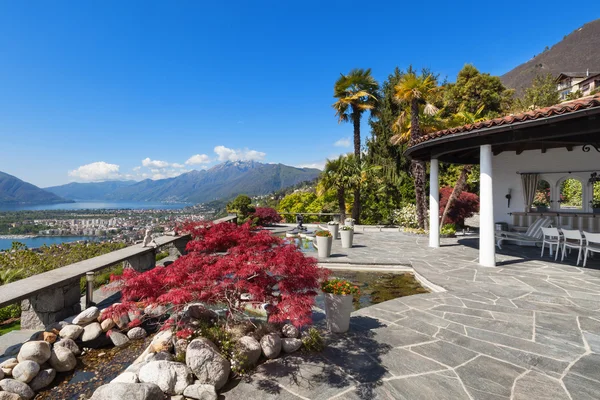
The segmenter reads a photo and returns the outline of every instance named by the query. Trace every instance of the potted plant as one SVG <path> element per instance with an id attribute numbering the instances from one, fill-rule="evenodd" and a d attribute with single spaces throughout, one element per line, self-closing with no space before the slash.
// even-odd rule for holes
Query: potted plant
<path id="1" fill-rule="evenodd" d="M 345 226 L 354 227 L 355 219 L 351 218 L 346 218 L 345 221 Z"/>
<path id="2" fill-rule="evenodd" d="M 322 282 L 321 288 L 324 293 L 325 299 L 326 323 L 327 327 L 331 332 L 338 333 L 343 333 L 348 331 L 349 327 L 350 317 L 352 310 L 352 304 L 354 296 L 360 294 L 359 288 L 346 280 L 333 279 Z"/>
<path id="3" fill-rule="evenodd" d="M 328 225 L 328 229 L 329 231 L 332 235 L 333 239 L 337 239 L 338 237 L 339 227 L 339 223 L 336 221 L 331 221 L 326 225 Z"/>
<path id="4" fill-rule="evenodd" d="M 591 206 L 594 214 L 600 214 L 600 199 L 595 199 L 591 201 Z"/>
<path id="5" fill-rule="evenodd" d="M 544 212 L 548 211 L 548 203 L 547 203 L 544 201 L 537 200 L 532 203 L 534 207 L 535 207 L 537 212 Z"/>
<path id="6" fill-rule="evenodd" d="M 353 242 L 354 228 L 350 226 L 345 225 L 340 228 L 340 232 L 342 248 L 352 248 L 353 244 Z"/>
<path id="7" fill-rule="evenodd" d="M 315 242 L 313 242 L 313 246 L 317 248 L 319 258 L 325 258 L 330 257 L 333 239 L 331 232 L 323 230 L 316 232 L 315 237 Z"/>

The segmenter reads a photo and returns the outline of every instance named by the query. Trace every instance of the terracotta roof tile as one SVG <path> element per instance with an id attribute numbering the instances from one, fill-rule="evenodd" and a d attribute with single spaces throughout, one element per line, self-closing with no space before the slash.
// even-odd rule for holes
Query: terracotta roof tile
<path id="1" fill-rule="evenodd" d="M 413 146 L 429 140 L 455 134 L 473 131 L 486 128 L 535 120 L 569 113 L 585 109 L 600 107 L 600 94 L 589 96 L 548 107 L 533 110 L 517 114 L 513 114 L 502 117 L 457 127 L 441 130 L 421 137 L 410 142 L 409 146 Z"/>

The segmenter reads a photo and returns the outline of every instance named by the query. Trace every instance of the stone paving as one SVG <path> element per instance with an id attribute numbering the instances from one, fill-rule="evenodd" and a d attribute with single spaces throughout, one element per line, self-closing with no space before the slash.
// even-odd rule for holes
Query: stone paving
<path id="1" fill-rule="evenodd" d="M 270 361 L 260 366 L 250 380 L 230 383 L 223 394 L 226 399 L 472 399 L 600 399 L 600 260 L 592 260 L 586 269 L 574 266 L 576 254 L 572 253 L 564 263 L 556 263 L 546 255 L 540 260 L 539 249 L 507 245 L 497 257 L 498 266 L 494 268 L 479 267 L 477 263 L 477 238 L 443 239 L 441 249 L 427 248 L 428 239 L 393 231 L 356 233 L 354 249 L 341 249 L 339 240 L 334 242 L 333 257 L 322 262 L 361 264 L 366 268 L 407 265 L 429 281 L 444 288 L 446 292 L 417 295 L 392 300 L 363 309 L 353 314 L 350 332 L 343 335 L 328 334 L 326 351 L 316 355 L 297 354 Z"/>

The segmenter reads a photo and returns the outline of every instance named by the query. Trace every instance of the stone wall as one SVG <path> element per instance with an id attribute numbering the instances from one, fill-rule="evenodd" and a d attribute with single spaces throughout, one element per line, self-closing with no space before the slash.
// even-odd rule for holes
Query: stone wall
<path id="1" fill-rule="evenodd" d="M 67 283 L 59 287 L 55 287 L 40 292 L 21 302 L 21 329 L 43 329 L 48 325 L 62 320 L 81 311 L 81 305 L 80 278 L 74 278 Z"/>

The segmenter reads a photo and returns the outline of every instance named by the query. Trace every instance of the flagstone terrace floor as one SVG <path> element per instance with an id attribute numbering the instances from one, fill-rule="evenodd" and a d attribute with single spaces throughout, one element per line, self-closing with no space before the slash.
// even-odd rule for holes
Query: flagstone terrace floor
<path id="1" fill-rule="evenodd" d="M 361 264 L 366 268 L 385 265 L 408 265 L 429 281 L 444 288 L 446 292 L 415 295 L 384 302 L 353 313 L 350 331 L 344 335 L 327 334 L 327 348 L 321 354 L 289 356 L 263 363 L 249 381 L 230 382 L 223 394 L 226 399 L 473 399 L 600 399 L 600 261 L 594 259 L 586 269 L 574 266 L 575 252 L 563 263 L 556 263 L 546 255 L 541 260 L 538 249 L 508 246 L 498 255 L 498 266 L 494 268 L 479 267 L 477 263 L 477 238 L 443 239 L 441 249 L 427 248 L 428 239 L 392 231 L 356 233 L 354 249 L 341 249 L 339 240 L 334 242 L 333 257 L 323 262 Z"/>

